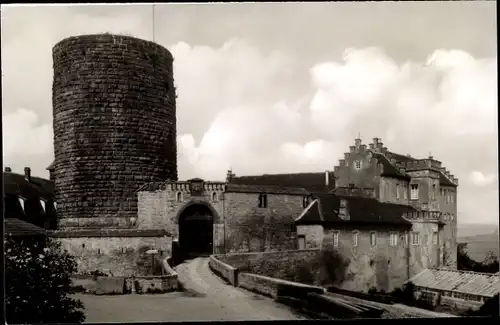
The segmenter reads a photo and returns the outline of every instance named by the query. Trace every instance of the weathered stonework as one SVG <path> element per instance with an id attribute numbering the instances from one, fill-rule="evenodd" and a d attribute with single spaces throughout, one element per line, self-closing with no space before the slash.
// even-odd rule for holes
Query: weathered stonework
<path id="1" fill-rule="evenodd" d="M 54 69 L 53 98 L 56 200 L 58 204 L 59 226 L 63 228 L 68 227 L 126 228 L 133 227 L 133 219 L 137 214 L 137 204 L 136 189 L 144 183 L 169 179 L 177 180 L 176 143 L 175 91 L 173 79 L 172 56 L 167 49 L 154 43 L 127 36 L 102 34 L 70 37 L 56 44 L 53 49 Z"/>
<path id="2" fill-rule="evenodd" d="M 289 250 L 297 248 L 296 232 L 294 226 L 294 220 L 299 216 L 303 209 L 303 196 L 299 195 L 277 194 L 267 194 L 267 207 L 263 208 L 259 208 L 258 203 L 259 197 L 259 193 L 225 193 L 225 201 L 224 212 L 226 223 L 226 252 L 254 252 L 274 250 Z"/>
<path id="3" fill-rule="evenodd" d="M 66 250 L 75 257 L 78 267 L 78 273 L 83 274 L 87 274 L 97 270 L 103 272 L 109 272 L 114 276 L 126 276 L 139 275 L 142 268 L 148 268 L 150 265 L 149 260 L 152 258 L 144 253 L 150 249 L 157 249 L 165 257 L 170 255 L 171 251 L 171 238 L 167 236 L 163 237 L 94 237 L 90 236 L 84 237 L 69 237 L 57 239 L 62 243 L 62 248 Z M 139 265 L 141 260 L 148 265 Z"/>

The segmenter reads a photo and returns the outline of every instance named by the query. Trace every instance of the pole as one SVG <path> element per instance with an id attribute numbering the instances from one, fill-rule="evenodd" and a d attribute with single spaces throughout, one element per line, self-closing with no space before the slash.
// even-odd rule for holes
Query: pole
<path id="1" fill-rule="evenodd" d="M 152 24 L 153 38 L 153 42 L 155 42 L 155 4 L 153 4 L 152 7 Z"/>

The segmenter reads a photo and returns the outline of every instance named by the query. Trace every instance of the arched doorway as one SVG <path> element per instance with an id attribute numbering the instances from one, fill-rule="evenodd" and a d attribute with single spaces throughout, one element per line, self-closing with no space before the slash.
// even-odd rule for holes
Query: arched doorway
<path id="1" fill-rule="evenodd" d="M 187 258 L 201 256 L 207 256 L 213 253 L 213 215 L 211 209 L 207 206 L 203 204 L 192 204 L 185 208 L 181 213 L 179 217 L 179 247 L 183 256 Z"/>

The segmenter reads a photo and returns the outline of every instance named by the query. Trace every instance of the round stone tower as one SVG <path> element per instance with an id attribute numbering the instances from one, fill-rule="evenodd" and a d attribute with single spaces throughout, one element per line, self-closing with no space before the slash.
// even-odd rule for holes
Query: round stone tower
<path id="1" fill-rule="evenodd" d="M 147 182 L 177 179 L 176 118 L 176 98 L 173 77 L 173 57 L 167 49 L 155 43 L 126 36 L 105 34 L 70 37 L 56 44 L 53 49 L 53 118 L 55 161 L 55 181 L 59 228 L 133 228 L 137 212 L 137 188 Z"/>

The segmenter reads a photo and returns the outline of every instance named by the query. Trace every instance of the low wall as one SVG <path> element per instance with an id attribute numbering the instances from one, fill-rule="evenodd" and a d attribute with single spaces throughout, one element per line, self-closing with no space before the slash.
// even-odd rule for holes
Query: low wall
<path id="1" fill-rule="evenodd" d="M 295 282 L 288 281 L 250 273 L 238 273 L 238 287 L 270 297 L 275 298 L 282 295 L 301 298 L 312 292 L 321 294 L 325 292 L 325 289 L 320 287 L 311 286 Z"/>
<path id="2" fill-rule="evenodd" d="M 484 303 L 485 302 L 480 302 L 460 299 L 458 298 L 444 296 L 440 296 L 440 305 L 453 309 L 461 311 L 466 311 L 470 309 L 473 310 L 478 310 Z"/>
<path id="3" fill-rule="evenodd" d="M 73 275 L 71 278 L 72 282 L 71 286 L 74 291 L 89 293 L 99 295 L 103 295 L 124 294 L 124 289 L 125 277 L 110 277 L 102 276 L 80 275 Z"/>
<path id="4" fill-rule="evenodd" d="M 227 264 L 219 260 L 219 259 L 212 255 L 209 259 L 209 265 L 210 269 L 220 277 L 222 278 L 231 284 L 231 285 L 236 286 L 238 285 L 238 269 Z"/>
<path id="5" fill-rule="evenodd" d="M 291 281 L 298 281 L 297 277 L 300 267 L 309 260 L 316 259 L 319 255 L 320 249 L 309 249 L 307 250 L 301 250 L 266 252 L 244 253 L 216 255 L 217 259 L 237 269 L 241 272 L 251 273 Z"/>
<path id="6" fill-rule="evenodd" d="M 62 248 L 68 251 L 68 253 L 74 256 L 77 263 L 78 273 L 87 274 L 97 270 L 115 276 L 128 277 L 134 275 L 148 275 L 140 270 L 148 270 L 151 266 L 143 264 L 148 264 L 150 259 L 145 253 L 148 249 L 156 249 L 160 252 L 159 257 L 170 256 L 172 239 L 167 233 L 160 231 L 153 231 L 126 229 L 121 230 L 107 231 L 94 230 L 78 231 L 58 231 L 52 232 L 50 236 L 54 238 L 62 244 Z"/>

